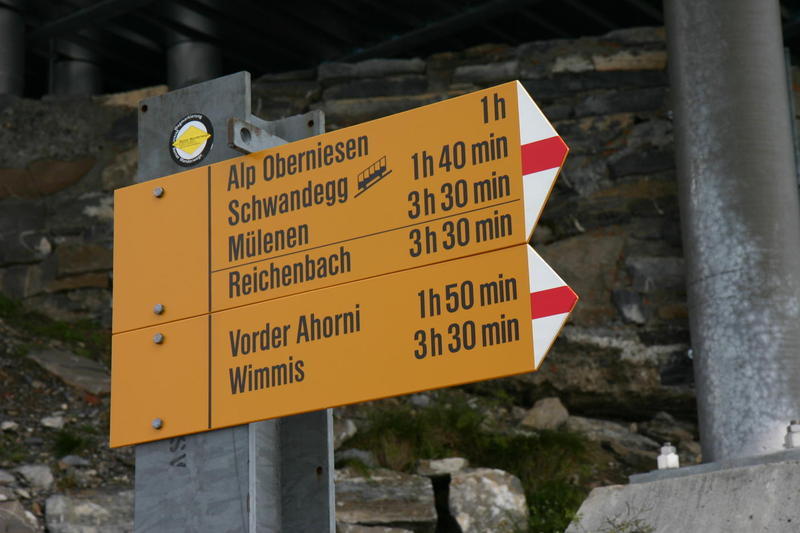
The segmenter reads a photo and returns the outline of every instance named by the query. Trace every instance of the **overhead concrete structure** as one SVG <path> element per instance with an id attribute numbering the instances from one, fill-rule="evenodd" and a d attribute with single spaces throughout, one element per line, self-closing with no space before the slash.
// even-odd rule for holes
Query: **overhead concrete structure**
<path id="1" fill-rule="evenodd" d="M 23 6 L 21 0 L 0 2 L 0 94 L 9 94 L 21 96 L 24 88 L 24 70 L 25 48 L 24 20 L 20 11 Z"/>
<path id="2" fill-rule="evenodd" d="M 781 451 L 788 422 L 800 414 L 800 327 L 800 219 L 779 4 L 778 0 L 669 0 L 665 2 L 671 86 L 674 105 L 676 152 L 691 331 L 703 460 L 714 461 Z"/>
<path id="3" fill-rule="evenodd" d="M 65 41 L 58 41 L 55 46 L 52 68 L 51 88 L 50 93 L 57 96 L 87 96 L 102 93 L 102 71 L 96 60 L 96 55 L 91 51 L 79 45 Z"/>
<path id="4" fill-rule="evenodd" d="M 222 55 L 219 47 L 203 36 L 216 36 L 216 30 L 214 22 L 208 18 L 179 4 L 171 4 L 166 7 L 172 17 L 181 21 L 185 29 L 169 31 L 166 37 L 167 82 L 170 89 L 174 90 L 218 77 L 222 74 Z"/>

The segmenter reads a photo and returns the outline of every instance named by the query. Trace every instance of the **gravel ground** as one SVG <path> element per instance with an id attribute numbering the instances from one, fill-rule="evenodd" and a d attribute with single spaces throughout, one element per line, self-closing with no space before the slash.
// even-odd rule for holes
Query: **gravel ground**
<path id="1" fill-rule="evenodd" d="M 134 459 L 133 448 L 112 449 L 108 448 L 109 396 L 97 396 L 67 385 L 25 355 L 31 350 L 49 348 L 71 351 L 82 346 L 59 341 L 36 338 L 0 319 L 0 470 L 14 477 L 13 481 L 0 473 L 0 499 L 18 499 L 24 508 L 40 518 L 43 514 L 44 502 L 51 494 L 83 489 L 132 488 Z M 43 465 L 49 468 L 54 480 L 38 479 L 17 469 L 26 465 Z"/>

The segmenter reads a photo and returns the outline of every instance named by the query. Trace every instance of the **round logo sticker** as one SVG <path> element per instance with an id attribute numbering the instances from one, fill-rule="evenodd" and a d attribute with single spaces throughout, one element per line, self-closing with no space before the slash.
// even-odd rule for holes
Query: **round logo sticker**
<path id="1" fill-rule="evenodd" d="M 173 160 L 181 166 L 191 166 L 203 160 L 212 148 L 213 142 L 213 127 L 211 121 L 203 114 L 190 114 L 183 118 L 174 126 L 169 143 L 170 154 Z"/>

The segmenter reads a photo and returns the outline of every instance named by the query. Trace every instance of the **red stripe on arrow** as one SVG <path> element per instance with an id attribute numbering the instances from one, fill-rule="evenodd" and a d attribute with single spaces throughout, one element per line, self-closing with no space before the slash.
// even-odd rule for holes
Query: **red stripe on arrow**
<path id="1" fill-rule="evenodd" d="M 570 312 L 573 308 L 578 298 L 569 286 L 562 286 L 551 289 L 531 293 L 531 313 L 532 319 L 535 319 Z"/>
<path id="2" fill-rule="evenodd" d="M 567 154 L 568 148 L 562 139 L 558 136 L 553 137 L 530 143 L 521 146 L 522 170 L 524 175 L 561 166 Z"/>

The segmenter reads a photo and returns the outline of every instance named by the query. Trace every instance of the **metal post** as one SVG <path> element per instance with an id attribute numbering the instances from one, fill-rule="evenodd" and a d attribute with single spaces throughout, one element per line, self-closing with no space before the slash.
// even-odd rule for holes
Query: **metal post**
<path id="1" fill-rule="evenodd" d="M 24 87 L 24 65 L 25 51 L 24 20 L 20 12 L 23 4 L 19 1 L 12 1 L 6 0 L 0 3 L 0 94 L 9 94 L 22 96 Z"/>
<path id="2" fill-rule="evenodd" d="M 334 532 L 332 417 L 330 409 L 305 414 L 150 443 L 136 446 L 134 529 L 136 533 L 155 532 L 217 531 L 231 533 Z M 228 145 L 226 135 L 228 120 L 233 119 L 270 127 L 270 133 L 289 142 L 324 132 L 324 119 L 319 111 L 267 123 L 250 115 L 250 77 L 248 73 L 238 73 L 144 100 L 139 109 L 139 182 L 186 170 L 170 157 L 168 140 L 175 124 L 189 114 L 204 114 L 212 125 L 211 149 L 200 166 L 242 155 Z"/>
<path id="3" fill-rule="evenodd" d="M 221 50 L 213 43 L 196 39 L 176 31 L 171 31 L 167 36 L 167 48 L 166 52 L 167 66 L 167 81 L 170 89 L 176 89 L 215 78 L 222 74 L 222 61 Z M 213 21 L 181 5 L 173 3 L 167 6 L 171 16 L 180 21 L 186 26 L 213 36 L 216 28 Z"/>
<path id="4" fill-rule="evenodd" d="M 800 412 L 800 326 L 800 221 L 778 0 L 666 0 L 665 8 L 675 120 L 676 152 L 691 331 L 703 457 L 707 462 L 781 451 L 787 423 Z"/>
<path id="5" fill-rule="evenodd" d="M 79 45 L 65 41 L 56 41 L 54 48 L 54 53 L 52 69 L 51 94 L 59 96 L 90 96 L 102 92 L 102 71 L 96 60 L 94 53 Z"/>

